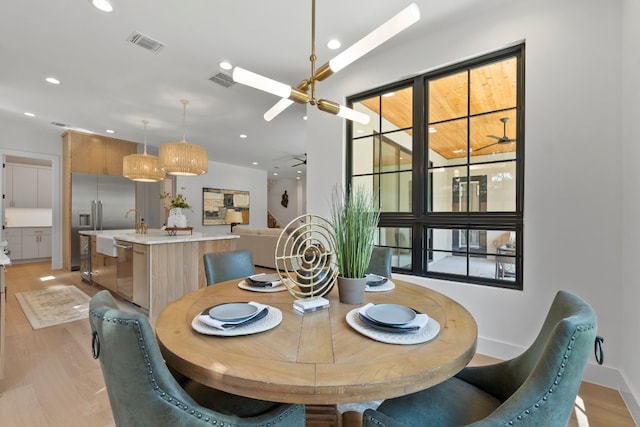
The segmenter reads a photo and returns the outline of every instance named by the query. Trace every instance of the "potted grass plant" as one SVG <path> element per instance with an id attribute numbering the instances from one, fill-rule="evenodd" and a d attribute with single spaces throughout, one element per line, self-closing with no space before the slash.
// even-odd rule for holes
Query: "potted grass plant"
<path id="1" fill-rule="evenodd" d="M 365 275 L 370 259 L 379 218 L 379 212 L 375 207 L 373 196 L 364 187 L 358 186 L 345 193 L 341 187 L 334 187 L 331 203 L 331 214 L 335 235 L 335 255 L 338 268 L 338 281 L 339 297 L 341 302 L 351 304 L 359 304 L 363 302 L 366 283 Z"/>

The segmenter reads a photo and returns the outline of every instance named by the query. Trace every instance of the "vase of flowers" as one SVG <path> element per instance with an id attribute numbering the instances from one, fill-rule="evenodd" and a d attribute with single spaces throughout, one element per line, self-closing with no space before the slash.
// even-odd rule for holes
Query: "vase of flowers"
<path id="1" fill-rule="evenodd" d="M 335 254 L 339 272 L 338 279 L 339 298 L 341 302 L 349 304 L 359 304 L 363 302 L 366 283 L 365 275 L 370 259 L 379 218 L 379 212 L 376 208 L 372 195 L 363 187 L 357 187 L 345 194 L 340 187 L 335 187 L 332 195 L 331 206 L 332 223 L 335 234 Z"/>
<path id="2" fill-rule="evenodd" d="M 183 228 L 187 226 L 187 219 L 183 212 L 183 209 L 192 209 L 186 198 L 182 193 L 176 193 L 174 197 L 170 193 L 166 192 L 160 194 L 160 199 L 165 200 L 165 205 L 169 212 L 166 223 L 166 227 L 174 227 Z"/>

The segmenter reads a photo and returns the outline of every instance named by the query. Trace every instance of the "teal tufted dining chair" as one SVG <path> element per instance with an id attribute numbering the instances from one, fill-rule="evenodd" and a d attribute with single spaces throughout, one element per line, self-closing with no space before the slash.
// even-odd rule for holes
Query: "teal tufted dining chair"
<path id="1" fill-rule="evenodd" d="M 204 267 L 207 285 L 211 285 L 216 283 L 238 278 L 244 278 L 255 274 L 255 268 L 250 250 L 243 249 L 231 251 L 206 253 L 203 256 Z"/>
<path id="2" fill-rule="evenodd" d="M 163 359 L 153 331 L 144 314 L 121 311 L 109 291 L 103 290 L 94 295 L 90 301 L 89 316 L 92 334 L 92 349 L 94 358 L 99 359 L 113 415 L 117 426 L 129 427 L 160 426 L 257 426 L 292 427 L 305 425 L 305 413 L 303 405 L 276 403 L 241 397 L 207 387 L 180 376 L 181 383 L 172 374 Z"/>
<path id="3" fill-rule="evenodd" d="M 373 246 L 372 252 L 368 267 L 365 273 L 371 273 L 388 278 L 391 278 L 392 270 L 392 249 L 390 248 Z"/>
<path id="4" fill-rule="evenodd" d="M 405 396 L 386 400 L 375 410 L 371 409 L 366 410 L 363 417 L 363 425 L 380 427 L 419 426 L 457 427 L 462 426 L 485 427 L 491 426 L 552 427 L 566 427 L 572 412 L 584 371 L 596 338 L 597 316 L 590 305 L 577 296 L 565 291 L 559 291 L 556 295 L 537 338 L 526 351 L 514 359 L 486 366 L 468 367 L 445 382 L 428 389 Z"/>

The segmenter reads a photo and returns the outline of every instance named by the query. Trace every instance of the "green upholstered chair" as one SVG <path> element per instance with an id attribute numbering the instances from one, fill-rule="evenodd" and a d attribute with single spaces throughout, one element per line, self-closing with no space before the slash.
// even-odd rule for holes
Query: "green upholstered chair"
<path id="1" fill-rule="evenodd" d="M 204 266 L 207 284 L 210 285 L 228 280 L 247 277 L 255 274 L 255 267 L 253 263 L 252 255 L 250 250 L 237 250 L 233 251 L 207 253 L 203 255 Z"/>
<path id="2" fill-rule="evenodd" d="M 369 409 L 364 412 L 363 426 L 475 426 L 525 426 L 566 427 L 571 415 L 586 365 L 594 345 L 598 318 L 591 306 L 578 297 L 568 292 L 560 291 L 556 295 L 539 334 L 533 343 L 526 351 L 516 358 L 496 364 L 466 368 L 452 378 L 431 388 L 402 397 L 386 400 L 375 410 Z"/>
<path id="3" fill-rule="evenodd" d="M 163 359 L 153 330 L 144 314 L 126 312 L 119 309 L 112 295 L 104 289 L 91 298 L 89 317 L 93 339 L 92 348 L 94 357 L 99 359 L 116 425 L 125 427 L 150 426 L 305 426 L 304 406 L 269 402 L 241 397 L 206 387 L 182 377 L 181 384 L 172 374 Z"/>
<path id="4" fill-rule="evenodd" d="M 388 278 L 391 278 L 392 270 L 391 272 L 392 252 L 391 248 L 378 247 L 374 246 L 372 252 L 369 264 L 366 273 L 371 273 Z"/>

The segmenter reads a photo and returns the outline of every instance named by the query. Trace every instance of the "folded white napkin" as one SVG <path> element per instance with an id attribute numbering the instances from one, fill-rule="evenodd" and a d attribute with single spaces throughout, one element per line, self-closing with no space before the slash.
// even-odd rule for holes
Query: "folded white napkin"
<path id="1" fill-rule="evenodd" d="M 254 283 L 250 280 L 248 278 L 245 282 L 250 285 L 252 285 L 258 287 L 273 287 L 278 286 L 282 284 L 282 280 L 278 280 L 267 282 L 259 282 L 259 284 Z M 259 281 L 259 278 L 255 276 L 267 275 L 265 274 L 267 273 L 260 273 L 255 275 L 251 276 L 255 281 Z"/>
<path id="2" fill-rule="evenodd" d="M 426 326 L 429 320 L 428 314 L 417 313 L 415 318 L 411 321 L 402 325 L 402 327 L 412 327 L 417 326 L 421 329 Z M 369 303 L 359 309 L 358 312 L 363 315 L 369 318 L 366 313 L 367 310 L 375 304 Z"/>
<path id="3" fill-rule="evenodd" d="M 237 321 L 221 321 L 213 318 L 208 314 L 202 314 L 198 316 L 198 320 L 205 325 L 213 327 L 217 329 L 226 330 L 231 329 L 235 327 L 243 324 L 249 320 L 252 319 L 262 312 L 264 309 L 268 309 L 269 306 L 255 302 L 249 302 L 247 303 L 259 308 L 253 316 Z"/>

